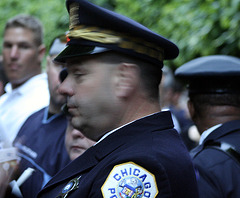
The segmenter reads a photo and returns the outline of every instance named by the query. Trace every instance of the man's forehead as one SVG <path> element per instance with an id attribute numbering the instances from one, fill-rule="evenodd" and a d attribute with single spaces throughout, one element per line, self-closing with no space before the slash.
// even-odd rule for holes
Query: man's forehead
<path id="1" fill-rule="evenodd" d="M 4 41 L 9 42 L 16 41 L 14 42 L 19 42 L 32 43 L 34 40 L 34 33 L 30 30 L 25 28 L 19 27 L 12 27 L 8 28 L 5 32 L 4 37 Z"/>
<path id="2" fill-rule="evenodd" d="M 4 36 L 6 36 L 12 32 L 15 34 L 22 34 L 20 33 L 25 34 L 27 33 L 25 32 L 27 32 L 32 35 L 34 34 L 32 30 L 24 27 L 18 26 L 16 27 L 10 27 L 6 29 Z"/>

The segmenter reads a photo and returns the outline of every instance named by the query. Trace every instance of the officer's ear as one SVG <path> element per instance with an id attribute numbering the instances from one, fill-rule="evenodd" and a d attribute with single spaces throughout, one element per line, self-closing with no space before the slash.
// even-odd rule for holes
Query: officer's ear
<path id="1" fill-rule="evenodd" d="M 118 97 L 126 98 L 128 97 L 132 94 L 133 94 L 136 89 L 140 83 L 139 81 L 140 79 L 139 75 L 140 73 L 139 67 L 135 64 L 129 63 L 122 63 L 118 66 L 117 70 L 117 74 L 116 79 L 117 77 L 115 90 L 117 98 Z"/>

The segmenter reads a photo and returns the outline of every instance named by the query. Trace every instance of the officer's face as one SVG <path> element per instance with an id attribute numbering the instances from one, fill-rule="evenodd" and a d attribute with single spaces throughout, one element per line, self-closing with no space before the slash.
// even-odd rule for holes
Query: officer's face
<path id="1" fill-rule="evenodd" d="M 45 51 L 44 46 L 37 46 L 34 40 L 34 34 L 31 30 L 19 27 L 15 28 L 8 28 L 4 34 L 3 43 L 3 58 L 4 68 L 6 72 L 7 77 L 14 87 L 20 85 L 33 76 L 41 72 L 41 67 L 40 63 L 44 55 Z"/>
<path id="2" fill-rule="evenodd" d="M 91 56 L 91 59 L 87 58 L 75 58 L 67 60 L 66 66 L 68 70 L 68 75 L 60 86 L 59 91 L 63 94 L 68 96 L 67 104 L 69 113 L 71 117 L 71 122 L 73 127 L 81 131 L 84 135 L 93 140 L 98 140 L 102 135 L 111 130 L 115 128 L 119 122 L 121 107 L 119 100 L 115 91 L 116 86 L 117 82 L 115 72 L 116 65 L 106 64 Z"/>

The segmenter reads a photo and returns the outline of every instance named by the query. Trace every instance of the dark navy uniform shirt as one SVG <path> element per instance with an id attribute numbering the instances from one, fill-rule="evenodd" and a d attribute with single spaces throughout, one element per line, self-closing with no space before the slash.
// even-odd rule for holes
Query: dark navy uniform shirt
<path id="1" fill-rule="evenodd" d="M 210 135 L 209 134 L 203 143 L 191 151 L 191 156 L 192 154 L 194 164 L 198 175 L 198 182 L 200 197 L 203 198 L 236 198 L 240 197 L 240 164 L 233 158 L 224 152 L 220 150 L 216 149 L 208 145 L 212 145 L 212 142 L 220 142 L 232 145 L 236 150 L 240 151 L 240 120 L 236 120 L 225 123 L 221 126 L 213 131 Z"/>
<path id="2" fill-rule="evenodd" d="M 188 152 L 176 130 L 174 130 L 170 112 L 166 111 L 142 118 L 122 127 L 109 135 L 72 162 L 55 176 L 49 182 L 40 193 L 37 197 L 47 198 L 60 197 L 83 198 L 91 198 L 110 197 L 114 198 L 123 197 L 123 198 L 130 197 L 144 197 L 193 198 L 198 198 L 197 184 L 194 169 Z"/>
<path id="3" fill-rule="evenodd" d="M 64 167 L 70 162 L 65 146 L 64 142 L 65 136 L 65 131 L 67 126 L 67 122 L 66 117 L 62 114 L 56 114 L 47 119 L 48 115 L 48 108 L 44 108 L 39 111 L 31 115 L 26 121 L 20 130 L 14 142 L 14 146 L 18 148 L 21 156 L 21 161 L 19 167 L 19 172 L 20 174 L 29 167 L 34 168 L 35 170 L 30 178 L 25 181 L 20 188 L 24 198 L 31 198 L 36 197 L 37 194 L 41 189 L 50 179 L 54 175 Z"/>

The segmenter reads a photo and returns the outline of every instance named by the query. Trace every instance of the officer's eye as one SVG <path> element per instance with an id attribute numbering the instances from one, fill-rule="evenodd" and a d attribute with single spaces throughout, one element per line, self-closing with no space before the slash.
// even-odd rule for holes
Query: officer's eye
<path id="1" fill-rule="evenodd" d="M 76 72 L 73 74 L 75 78 L 79 78 L 85 75 L 85 74 L 80 72 Z"/>
<path id="2" fill-rule="evenodd" d="M 76 77 L 81 77 L 85 75 L 86 75 L 87 71 L 86 73 L 86 70 L 80 68 L 79 70 L 79 68 L 75 68 L 75 69 L 69 71 Z"/>
<path id="3" fill-rule="evenodd" d="M 78 81 L 78 82 L 83 80 L 84 76 L 86 76 L 87 73 L 85 71 L 79 70 L 77 70 L 72 73 L 72 74 L 75 80 Z"/>

